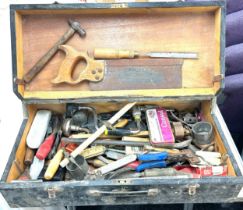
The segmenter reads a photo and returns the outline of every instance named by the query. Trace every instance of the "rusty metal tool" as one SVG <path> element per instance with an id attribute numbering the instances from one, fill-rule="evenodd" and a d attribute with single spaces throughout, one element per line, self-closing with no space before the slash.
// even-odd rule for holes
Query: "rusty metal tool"
<path id="1" fill-rule="evenodd" d="M 23 84 L 30 83 L 35 76 L 39 73 L 48 62 L 55 54 L 58 50 L 58 47 L 61 45 L 65 44 L 75 33 L 76 32 L 81 36 L 79 37 L 83 37 L 86 35 L 86 31 L 82 28 L 79 22 L 75 21 L 69 19 L 68 21 L 70 28 L 66 32 L 54 45 L 47 53 L 40 58 L 37 62 L 24 76 L 22 80 L 17 78 L 16 83 L 21 84 Z"/>
<path id="2" fill-rule="evenodd" d="M 92 135 L 93 134 L 89 134 L 79 133 L 77 134 L 73 134 L 69 137 L 71 138 L 75 138 L 86 139 Z M 149 133 L 148 131 L 142 131 L 137 134 L 132 135 L 132 137 L 148 137 Z M 102 135 L 98 138 L 103 139 L 108 139 L 106 138 L 113 139 L 120 139 L 120 137 L 118 136 L 109 136 L 102 134 L 104 135 Z"/>
<path id="3" fill-rule="evenodd" d="M 109 140 L 103 139 L 105 140 L 97 140 L 91 144 L 94 145 L 106 145 L 123 146 L 139 146 L 150 145 L 149 142 L 144 142 L 140 141 L 140 142 L 129 141 L 113 140 L 107 139 Z M 69 138 L 63 137 L 61 141 L 65 143 L 72 143 L 81 144 L 86 141 L 84 140 L 86 139 L 74 138 Z"/>
<path id="4" fill-rule="evenodd" d="M 94 51 L 94 58 L 97 59 L 124 59 L 128 58 L 129 59 L 139 57 L 161 58 L 165 58 L 188 59 L 197 59 L 198 57 L 197 53 L 191 52 L 156 52 L 140 53 L 136 51 L 132 50 L 115 49 L 111 48 L 96 48 Z"/>
<path id="5" fill-rule="evenodd" d="M 146 145 L 150 145 L 150 143 L 149 142 L 139 141 L 124 141 L 108 139 L 104 139 L 100 140 L 95 140 L 97 141 L 90 143 L 93 145 L 105 145 L 124 146 L 129 146 L 142 147 Z M 184 141 L 172 144 L 165 144 L 159 147 L 162 147 L 160 148 L 177 149 L 182 149 L 187 147 L 191 144 L 192 140 L 192 138 L 189 138 L 185 140 Z M 85 139 L 81 138 L 69 138 L 63 137 L 61 141 L 65 143 L 72 143 L 81 144 L 85 142 Z"/>
<path id="6" fill-rule="evenodd" d="M 183 59 L 163 59 L 159 58 L 157 59 L 139 58 L 137 59 L 124 59 L 114 60 L 116 59 L 105 60 L 105 72 L 103 80 L 99 82 L 95 82 L 89 83 L 89 88 L 94 91 L 113 90 L 128 90 L 151 89 L 159 89 L 178 88 L 182 88 L 182 73 Z"/>
<path id="7" fill-rule="evenodd" d="M 78 155 L 91 144 L 100 136 L 103 134 L 106 129 L 107 129 L 105 125 L 103 125 L 94 133 L 80 145 L 71 153 L 71 157 L 75 158 Z M 128 111 L 137 103 L 135 102 L 131 103 L 126 104 L 122 109 L 121 109 L 111 118 L 107 121 L 108 123 L 112 125 L 118 120 Z M 65 167 L 69 162 L 69 159 L 67 158 L 65 158 L 60 164 L 61 167 Z"/>

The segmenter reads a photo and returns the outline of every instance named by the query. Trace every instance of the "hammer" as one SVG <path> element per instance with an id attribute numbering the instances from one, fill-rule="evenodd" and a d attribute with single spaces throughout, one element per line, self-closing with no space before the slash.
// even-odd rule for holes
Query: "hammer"
<path id="1" fill-rule="evenodd" d="M 62 45 L 68 41 L 74 34 L 76 32 L 81 36 L 79 37 L 83 37 L 86 35 L 86 31 L 82 28 L 81 27 L 79 22 L 75 21 L 69 19 L 68 22 L 70 26 L 69 30 L 61 37 L 47 53 L 40 58 L 37 62 L 24 76 L 22 80 L 21 79 L 17 79 L 16 82 L 18 84 L 23 84 L 30 83 L 33 78 L 39 73 L 48 62 L 55 54 L 58 50 L 59 45 Z"/>

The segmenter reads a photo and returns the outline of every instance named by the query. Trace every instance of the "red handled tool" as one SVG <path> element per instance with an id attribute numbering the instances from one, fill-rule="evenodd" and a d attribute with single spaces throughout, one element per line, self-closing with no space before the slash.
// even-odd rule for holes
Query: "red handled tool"
<path id="1" fill-rule="evenodd" d="M 55 139 L 56 135 L 57 134 L 53 133 L 51 135 L 46 138 L 39 148 L 36 154 L 36 157 L 40 160 L 44 160 L 47 156 L 51 150 L 52 147 Z"/>
<path id="2" fill-rule="evenodd" d="M 36 156 L 39 160 L 43 160 L 47 157 L 51 150 L 53 145 L 56 138 L 57 131 L 58 131 L 60 127 L 60 123 L 59 123 L 60 121 L 58 116 L 54 116 L 53 123 L 53 131 L 44 141 L 40 146 L 38 150 L 37 151 Z"/>

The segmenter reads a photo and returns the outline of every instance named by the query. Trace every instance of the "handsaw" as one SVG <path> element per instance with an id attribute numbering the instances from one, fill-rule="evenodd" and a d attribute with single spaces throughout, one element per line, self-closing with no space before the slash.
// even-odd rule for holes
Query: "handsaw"
<path id="1" fill-rule="evenodd" d="M 67 45 L 63 45 L 59 47 L 67 54 L 61 65 L 58 74 L 56 78 L 51 81 L 55 84 L 63 83 L 67 83 L 71 85 L 74 85 L 85 80 L 89 81 L 89 87 L 91 91 L 122 90 L 154 89 L 178 88 L 182 88 L 182 71 L 183 59 L 161 58 L 152 59 L 150 58 L 125 59 L 95 60 L 89 57 L 87 53 L 78 51 Z M 72 72 L 79 59 L 85 60 L 87 64 L 85 68 L 81 70 L 77 79 L 72 78 Z"/>

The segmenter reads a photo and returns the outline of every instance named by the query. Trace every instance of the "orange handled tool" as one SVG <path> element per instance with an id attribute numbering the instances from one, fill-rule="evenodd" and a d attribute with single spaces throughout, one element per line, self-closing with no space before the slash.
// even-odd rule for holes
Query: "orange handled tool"
<path id="1" fill-rule="evenodd" d="M 113 49 L 111 48 L 95 48 L 94 51 L 94 58 L 97 59 L 119 59 L 130 58 L 134 58 L 139 55 L 138 54 L 136 51 L 130 50 Z"/>

